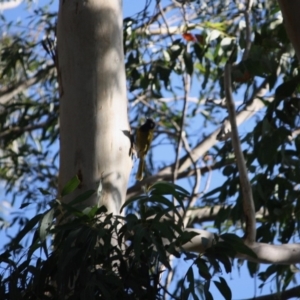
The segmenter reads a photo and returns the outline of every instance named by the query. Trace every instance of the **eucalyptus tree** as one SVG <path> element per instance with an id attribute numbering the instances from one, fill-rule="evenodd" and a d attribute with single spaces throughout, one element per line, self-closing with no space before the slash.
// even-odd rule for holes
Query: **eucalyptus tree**
<path id="1" fill-rule="evenodd" d="M 227 300 L 233 294 L 220 274 L 221 266 L 228 272 L 236 271 L 234 260 L 247 261 L 250 275 L 259 278 L 262 287 L 272 277 L 276 285 L 276 295 L 288 298 L 299 294 L 299 286 L 289 287 L 296 278 L 300 247 L 298 242 L 299 154 L 299 77 L 298 72 L 299 40 L 296 14 L 299 0 L 290 4 L 283 1 L 208 2 L 192 1 L 146 1 L 142 11 L 123 19 L 120 1 L 60 1 L 58 14 L 47 7 L 40 7 L 31 14 L 25 25 L 6 22 L 2 17 L 0 98 L 1 106 L 1 179 L 12 202 L 20 200 L 22 209 L 35 206 L 38 214 L 30 219 L 20 212 L 11 222 L 24 226 L 7 246 L 1 257 L 6 271 L 2 273 L 1 298 L 24 298 L 109 299 L 212 298 L 210 286 L 212 281 Z M 134 182 L 134 139 L 136 130 L 146 116 L 156 120 L 154 139 L 147 158 L 144 180 L 140 182 Z M 176 258 L 186 258 L 191 266 L 182 274 Z M 35 229 L 33 241 L 27 248 L 20 241 Z M 48 234 L 55 234 L 55 249 L 49 248 Z M 262 262 L 270 265 L 264 272 L 258 269 Z M 246 122 L 239 134 L 236 127 Z M 37 254 L 36 249 L 42 249 L 43 255 Z"/>

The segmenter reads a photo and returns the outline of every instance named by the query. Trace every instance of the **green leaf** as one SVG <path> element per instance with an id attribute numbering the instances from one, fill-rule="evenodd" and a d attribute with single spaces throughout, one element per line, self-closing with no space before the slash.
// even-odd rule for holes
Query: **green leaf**
<path id="1" fill-rule="evenodd" d="M 184 58 L 184 62 L 186 67 L 186 72 L 190 75 L 194 74 L 193 73 L 193 60 L 191 54 L 186 51 L 184 51 L 183 58 Z"/>
<path id="2" fill-rule="evenodd" d="M 38 189 L 42 195 L 47 196 L 52 194 L 49 192 L 49 191 L 42 188 L 38 188 Z"/>
<path id="3" fill-rule="evenodd" d="M 62 190 L 61 195 L 63 197 L 71 193 L 72 192 L 79 186 L 80 182 L 80 181 L 77 175 L 75 176 L 66 184 Z"/>
<path id="4" fill-rule="evenodd" d="M 166 268 L 170 270 L 172 269 L 170 263 L 169 259 L 167 255 L 167 253 L 163 244 L 162 240 L 160 239 L 153 238 L 152 241 L 155 246 L 158 253 L 159 260 Z"/>
<path id="5" fill-rule="evenodd" d="M 39 235 L 41 240 L 43 241 L 45 240 L 47 235 L 49 232 L 50 227 L 52 224 L 54 216 L 54 209 L 50 209 L 45 213 L 44 214 L 40 222 L 39 231 Z"/>
<path id="6" fill-rule="evenodd" d="M 228 256 L 225 250 L 224 253 L 218 253 L 217 259 L 222 263 L 225 269 L 226 273 L 231 273 L 232 269 L 232 264 L 230 258 L 229 254 Z"/>
<path id="7" fill-rule="evenodd" d="M 174 184 L 167 182 L 161 181 L 152 185 L 149 190 L 152 194 L 165 195 L 172 195 L 176 197 L 183 196 L 183 197 L 187 197 L 191 194 L 183 188 L 175 184 Z"/>
<path id="8" fill-rule="evenodd" d="M 210 281 L 206 281 L 208 282 L 205 282 L 204 287 L 205 300 L 212 300 L 214 299 L 209 291 L 210 283 Z"/>
<path id="9" fill-rule="evenodd" d="M 188 269 L 187 274 L 187 281 L 189 282 L 189 286 L 188 289 L 191 295 L 192 294 L 194 297 L 195 300 L 195 296 L 196 296 L 194 291 L 195 289 L 194 275 L 192 266 Z"/>
<path id="10" fill-rule="evenodd" d="M 33 230 L 37 223 L 40 221 L 42 214 L 38 214 L 28 221 L 24 227 L 18 234 L 14 241 L 15 244 L 17 244 L 23 239 L 26 234 Z"/>
<path id="11" fill-rule="evenodd" d="M 232 294 L 230 289 L 227 283 L 224 279 L 225 278 L 219 277 L 220 281 L 221 282 L 215 281 L 213 281 L 220 292 L 226 300 L 231 300 L 232 298 Z"/>
<path id="12" fill-rule="evenodd" d="M 141 251 L 142 251 L 141 247 L 142 245 L 142 241 L 144 238 L 144 236 L 148 234 L 144 228 L 139 227 L 137 231 L 136 229 L 134 232 L 133 240 L 133 244 L 134 254 L 137 261 L 140 261 Z"/>
<path id="13" fill-rule="evenodd" d="M 0 254 L 0 262 L 3 262 L 15 268 L 17 267 L 17 264 L 11 259 L 9 258 L 13 255 L 8 251 L 6 251 Z"/>
<path id="14" fill-rule="evenodd" d="M 83 211 L 84 214 L 88 216 L 89 219 L 92 219 L 97 215 L 98 211 L 98 207 L 96 206 L 92 206 L 94 207 L 86 207 Z"/>
<path id="15" fill-rule="evenodd" d="M 209 272 L 209 270 L 207 266 L 207 265 L 203 259 L 199 258 L 195 261 L 195 263 L 198 268 L 198 269 L 200 276 L 201 276 L 207 280 L 210 280 L 212 276 L 211 275 Z"/>
<path id="16" fill-rule="evenodd" d="M 120 210 L 120 213 L 122 213 L 123 209 L 127 206 L 135 202 L 140 201 L 144 201 L 148 199 L 148 197 L 144 195 L 138 195 L 138 196 L 130 198 L 131 199 L 126 200 L 126 201 L 122 206 Z"/>
<path id="17" fill-rule="evenodd" d="M 146 201 L 151 201 L 151 203 L 156 203 L 167 206 L 168 207 L 173 208 L 174 206 L 172 202 L 173 201 L 169 201 L 171 200 L 161 195 L 152 195 L 146 199 L 148 200 Z M 145 200 L 140 201 L 142 202 Z"/>
<path id="18" fill-rule="evenodd" d="M 185 210 L 185 207 L 183 201 L 186 198 L 190 196 L 190 193 L 181 187 L 177 185 L 171 183 L 160 181 L 162 182 L 158 182 L 151 186 L 149 190 L 151 195 L 172 195 L 179 203 L 182 209 Z"/>
<path id="19" fill-rule="evenodd" d="M 257 258 L 257 256 L 249 247 L 244 244 L 243 240 L 234 234 L 227 233 L 220 236 L 220 238 L 222 238 L 224 242 L 228 243 L 228 245 L 231 245 L 234 250 L 242 254 L 248 255 L 249 256 L 253 258 Z"/>
<path id="20" fill-rule="evenodd" d="M 229 176 L 231 175 L 235 172 L 236 168 L 232 165 L 230 165 L 226 166 L 223 170 L 223 175 L 225 176 Z"/>
<path id="21" fill-rule="evenodd" d="M 28 202 L 26 203 L 20 204 L 22 205 L 18 208 L 21 209 L 22 209 L 28 206 L 29 205 L 34 204 L 32 202 Z"/>
<path id="22" fill-rule="evenodd" d="M 294 92 L 299 83 L 299 78 L 298 76 L 296 77 L 283 83 L 277 87 L 275 91 L 275 95 L 277 99 L 283 99 L 291 96 Z"/>
<path id="23" fill-rule="evenodd" d="M 200 62 L 201 61 L 202 61 L 203 56 L 205 51 L 205 49 L 198 44 L 200 43 L 195 43 L 194 46 L 194 51 L 196 55 Z"/>
<path id="24" fill-rule="evenodd" d="M 95 192 L 95 190 L 89 190 L 85 192 L 78 196 L 67 204 L 71 205 L 75 205 L 85 201 L 86 200 L 92 196 Z"/>
<path id="25" fill-rule="evenodd" d="M 258 270 L 259 270 L 258 265 L 259 264 L 249 261 L 247 261 L 248 270 L 250 275 L 252 278 L 256 275 Z"/>
<path id="26" fill-rule="evenodd" d="M 295 139 L 295 145 L 298 153 L 300 153 L 300 137 L 298 134 L 297 137 Z"/>

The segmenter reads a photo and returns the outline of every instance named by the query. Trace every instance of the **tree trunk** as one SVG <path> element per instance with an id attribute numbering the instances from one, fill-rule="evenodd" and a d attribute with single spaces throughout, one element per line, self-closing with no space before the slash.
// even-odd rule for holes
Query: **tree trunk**
<path id="1" fill-rule="evenodd" d="M 63 201 L 69 202 L 83 192 L 93 189 L 97 191 L 101 181 L 102 185 L 101 193 L 96 193 L 83 204 L 88 205 L 105 205 L 109 212 L 117 214 L 125 199 L 128 180 L 132 166 L 130 151 L 130 130 L 128 121 L 126 87 L 123 49 L 122 10 L 122 0 L 91 0 L 87 1 L 79 0 L 60 0 L 57 32 L 58 44 L 58 72 L 60 88 L 60 158 L 59 195 L 67 182 L 73 177 L 77 175 L 81 182 L 76 191 L 64 197 Z"/>
<path id="2" fill-rule="evenodd" d="M 300 21 L 299 15 L 300 9 L 300 0 L 278 0 L 279 5 L 283 16 L 284 22 L 285 27 L 290 40 L 292 43 L 299 61 L 300 61 L 300 33 L 299 35 Z"/>

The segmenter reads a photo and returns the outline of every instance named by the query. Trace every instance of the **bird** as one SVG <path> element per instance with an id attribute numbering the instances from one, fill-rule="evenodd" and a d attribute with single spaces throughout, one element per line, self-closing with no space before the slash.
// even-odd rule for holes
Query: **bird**
<path id="1" fill-rule="evenodd" d="M 137 172 L 136 176 L 136 180 L 140 181 L 143 179 L 144 161 L 146 155 L 150 147 L 153 138 L 153 134 L 155 126 L 155 122 L 151 118 L 147 118 L 144 124 L 140 126 L 137 130 L 136 137 L 136 145 L 137 155 L 139 159 L 138 171 Z"/>

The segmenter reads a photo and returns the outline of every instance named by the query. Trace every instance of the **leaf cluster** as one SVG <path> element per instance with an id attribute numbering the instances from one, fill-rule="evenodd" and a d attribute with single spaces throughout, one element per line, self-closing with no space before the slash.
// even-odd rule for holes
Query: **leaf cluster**
<path id="1" fill-rule="evenodd" d="M 89 191 L 78 197 L 68 204 L 56 200 L 50 203 L 51 208 L 42 214 L 37 215 L 29 221 L 16 237 L 7 250 L 0 255 L 2 268 L 0 293 L 1 299 L 141 299 L 160 299 L 162 287 L 160 281 L 164 268 L 171 269 L 168 256 L 172 254 L 178 257 L 181 246 L 193 237 L 193 233 L 184 233 L 181 226 L 177 224 L 171 216 L 174 212 L 178 216 L 177 207 L 163 200 L 166 195 L 172 194 L 178 197 L 178 201 L 182 203 L 182 198 L 188 195 L 182 188 L 161 183 L 149 189 L 149 198 L 142 197 L 134 200 L 139 202 L 145 213 L 139 217 L 133 213 L 128 214 L 124 217 L 107 214 L 104 207 L 88 207 L 81 210 L 79 205 L 95 192 Z M 21 241 L 33 231 L 33 240 L 27 249 L 23 247 Z M 75 180 L 73 180 L 64 188 L 65 194 L 76 188 Z M 49 235 L 54 236 L 54 244 L 49 244 Z M 127 205 L 133 202 L 129 201 Z"/>

